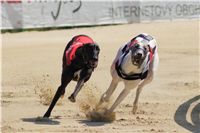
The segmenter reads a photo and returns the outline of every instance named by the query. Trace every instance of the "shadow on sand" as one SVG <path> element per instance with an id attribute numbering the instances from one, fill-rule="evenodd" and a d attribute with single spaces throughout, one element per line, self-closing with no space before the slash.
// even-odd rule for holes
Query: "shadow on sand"
<path id="1" fill-rule="evenodd" d="M 104 126 L 106 124 L 110 124 L 110 122 L 97 122 L 86 120 L 78 120 L 79 123 L 84 124 L 88 126 Z"/>
<path id="2" fill-rule="evenodd" d="M 188 112 L 189 109 L 192 104 L 197 101 L 200 100 L 200 95 L 196 96 L 195 97 L 190 99 L 179 106 L 175 113 L 174 118 L 175 122 L 179 125 L 188 130 L 194 133 L 200 133 L 200 102 L 199 102 L 192 108 L 191 112 Z M 188 115 L 190 115 L 192 123 L 188 122 L 186 118 L 187 113 L 191 113 Z"/>
<path id="3" fill-rule="evenodd" d="M 47 125 L 59 125 L 60 123 L 60 122 L 49 118 L 37 117 L 35 118 L 23 118 L 21 119 L 25 122 L 31 122 L 36 124 Z"/>

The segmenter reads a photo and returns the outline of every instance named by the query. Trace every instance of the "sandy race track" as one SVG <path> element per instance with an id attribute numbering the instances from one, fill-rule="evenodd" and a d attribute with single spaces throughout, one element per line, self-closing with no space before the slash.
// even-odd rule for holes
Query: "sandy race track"
<path id="1" fill-rule="evenodd" d="M 200 22 L 193 19 L 193 21 L 157 22 L 153 23 L 131 24 L 112 26 L 107 26 L 87 28 L 83 28 L 37 32 L 37 31 L 17 33 L 12 34 L 8 33 L 2 35 L 3 44 L 2 49 L 2 94 L 1 101 L 2 117 L 1 124 L 3 133 L 24 132 L 38 132 L 43 133 L 47 132 L 86 133 L 181 133 L 200 133 L 200 83 L 199 79 L 200 71 L 199 62 L 200 56 L 199 52 L 200 38 Z M 133 101 L 135 97 L 135 90 L 132 91 L 126 98 L 116 109 L 116 119 L 113 123 L 101 122 L 91 122 L 86 119 L 83 108 L 82 108 L 85 103 L 93 105 L 99 100 L 101 94 L 106 90 L 110 83 L 111 78 L 110 73 L 110 66 L 115 55 L 119 47 L 141 32 L 145 32 L 154 36 L 158 43 L 158 50 L 160 58 L 160 64 L 154 81 L 143 89 L 139 101 L 139 108 L 136 116 L 131 113 Z M 45 100 L 49 99 L 48 96 L 54 94 L 60 83 L 61 65 L 61 59 L 66 44 L 73 36 L 78 34 L 86 34 L 90 36 L 99 44 L 101 49 L 99 65 L 88 82 L 77 97 L 77 103 L 71 103 L 67 98 L 75 88 L 75 82 L 71 82 L 66 89 L 65 97 L 59 101 L 59 105 L 56 105 L 52 113 L 51 119 L 47 122 L 36 121 L 36 118 L 43 115 L 48 107 L 45 105 Z M 123 88 L 123 84 L 120 84 L 111 100 L 114 101 L 116 97 Z"/>

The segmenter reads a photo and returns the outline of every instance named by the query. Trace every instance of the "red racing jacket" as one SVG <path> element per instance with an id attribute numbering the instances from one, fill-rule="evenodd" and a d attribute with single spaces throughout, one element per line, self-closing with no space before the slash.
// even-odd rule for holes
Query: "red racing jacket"
<path id="1" fill-rule="evenodd" d="M 75 57 L 75 54 L 77 49 L 85 44 L 91 43 L 95 43 L 94 42 L 90 37 L 84 35 L 80 35 L 75 37 L 74 38 L 74 39 L 70 47 L 67 49 L 65 54 L 66 58 L 67 65 L 70 65 L 72 61 Z"/>

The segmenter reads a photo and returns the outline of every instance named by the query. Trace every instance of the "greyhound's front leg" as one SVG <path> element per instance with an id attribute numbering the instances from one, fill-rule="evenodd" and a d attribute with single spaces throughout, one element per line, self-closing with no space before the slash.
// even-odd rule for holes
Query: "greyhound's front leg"
<path id="1" fill-rule="evenodd" d="M 97 108 L 101 107 L 99 106 L 102 105 L 102 103 L 110 101 L 109 100 L 111 95 L 112 95 L 118 84 L 118 81 L 117 81 L 113 78 L 111 83 L 108 89 L 105 93 L 102 94 L 104 95 L 102 95 L 100 100 L 96 107 Z"/>
<path id="2" fill-rule="evenodd" d="M 106 113 L 107 114 L 109 114 L 113 112 L 114 110 L 122 101 L 129 93 L 131 89 L 126 87 L 125 88 L 120 94 L 117 98 L 113 105 L 111 107 Z"/>
<path id="3" fill-rule="evenodd" d="M 78 93 L 81 89 L 85 82 L 87 82 L 90 78 L 93 71 L 93 69 L 84 68 L 80 73 L 80 77 L 74 91 L 71 95 L 71 96 L 67 98 L 72 102 L 75 102 L 76 101 L 76 97 Z"/>
<path id="4" fill-rule="evenodd" d="M 141 92 L 143 87 L 147 84 L 151 82 L 153 79 L 153 73 L 152 72 L 148 74 L 150 75 L 146 78 L 148 79 L 146 79 L 140 84 L 138 86 L 136 93 L 136 95 L 133 105 L 132 113 L 135 114 L 136 114 L 136 112 L 138 108 L 138 104 L 139 96 Z"/>
<path id="5" fill-rule="evenodd" d="M 136 112 L 138 108 L 138 102 L 139 96 L 141 92 L 144 85 L 145 84 L 140 84 L 137 89 L 136 94 L 136 95 L 133 105 L 132 113 L 135 114 L 136 114 Z"/>
<path id="6" fill-rule="evenodd" d="M 78 93 L 81 89 L 84 84 L 84 79 L 80 80 L 79 80 L 76 86 L 74 91 L 71 95 L 71 96 L 67 98 L 72 102 L 76 102 L 76 97 Z"/>
<path id="7" fill-rule="evenodd" d="M 70 69 L 69 68 L 65 68 L 63 71 L 61 78 L 61 84 L 58 88 L 54 97 L 47 111 L 44 115 L 43 117 L 48 117 L 50 116 L 53 109 L 55 105 L 60 97 L 60 96 L 64 95 L 65 91 L 65 89 L 68 84 L 72 79 L 71 76 L 72 78 L 72 74 Z"/>

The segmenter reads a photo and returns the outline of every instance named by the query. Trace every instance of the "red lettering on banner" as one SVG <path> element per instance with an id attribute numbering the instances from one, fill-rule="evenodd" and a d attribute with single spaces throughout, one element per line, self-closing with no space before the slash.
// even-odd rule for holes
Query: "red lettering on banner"
<path id="1" fill-rule="evenodd" d="M 18 3 L 22 3 L 22 0 L 0 0 L 1 3 L 5 3 L 4 2 L 17 4 Z"/>

